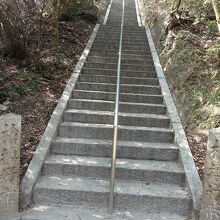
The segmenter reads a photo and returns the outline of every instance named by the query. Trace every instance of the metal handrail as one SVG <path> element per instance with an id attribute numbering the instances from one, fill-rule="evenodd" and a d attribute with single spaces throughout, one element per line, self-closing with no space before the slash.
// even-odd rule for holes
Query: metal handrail
<path id="1" fill-rule="evenodd" d="M 123 1 L 122 18 L 121 25 L 120 42 L 119 47 L 119 51 L 118 56 L 119 54 L 118 60 L 117 77 L 116 96 L 115 106 L 114 117 L 113 133 L 112 148 L 112 155 L 111 168 L 110 187 L 109 207 L 109 212 L 111 215 L 113 211 L 114 201 L 114 194 L 115 182 L 116 162 L 117 143 L 118 133 L 118 121 L 119 109 L 119 105 L 120 85 L 120 79 L 121 67 L 121 63 L 122 43 L 123 37 L 124 17 L 124 0 Z"/>

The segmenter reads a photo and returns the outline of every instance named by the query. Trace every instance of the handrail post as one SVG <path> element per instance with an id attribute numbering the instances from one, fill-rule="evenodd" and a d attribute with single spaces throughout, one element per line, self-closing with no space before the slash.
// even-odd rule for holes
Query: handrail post
<path id="1" fill-rule="evenodd" d="M 109 206 L 109 213 L 112 214 L 114 206 L 114 193 L 115 183 L 116 163 L 117 144 L 118 132 L 118 122 L 119 108 L 120 88 L 120 81 L 121 63 L 122 43 L 123 37 L 124 17 L 124 0 L 123 0 L 122 17 L 121 25 L 120 42 L 119 47 L 119 51 L 118 56 L 119 54 L 118 60 L 117 77 L 116 96 L 115 106 L 114 117 L 113 135 L 112 146 L 112 156 L 111 167 L 110 186 Z"/>

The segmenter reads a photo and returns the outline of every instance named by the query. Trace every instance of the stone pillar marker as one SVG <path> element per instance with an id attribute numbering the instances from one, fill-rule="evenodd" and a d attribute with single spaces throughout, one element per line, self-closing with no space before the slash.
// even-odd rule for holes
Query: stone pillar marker
<path id="1" fill-rule="evenodd" d="M 220 218 L 220 128 L 216 128 L 209 131 L 209 136 L 207 152 L 206 158 L 205 171 L 204 183 L 203 196 L 201 210 L 200 216 L 200 220 L 219 220 Z"/>
<path id="2" fill-rule="evenodd" d="M 19 197 L 19 186 L 20 164 L 20 150 L 21 128 L 21 116 L 12 114 L 0 116 L 0 220 L 5 220 L 16 217 L 18 213 Z"/>

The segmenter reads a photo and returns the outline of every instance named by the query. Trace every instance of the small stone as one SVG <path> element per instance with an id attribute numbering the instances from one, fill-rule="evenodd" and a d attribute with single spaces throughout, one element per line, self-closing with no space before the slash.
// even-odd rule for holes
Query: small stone
<path id="1" fill-rule="evenodd" d="M 6 106 L 10 105 L 12 102 L 11 102 L 7 100 L 8 101 L 3 102 L 3 105 Z"/>
<path id="2" fill-rule="evenodd" d="M 2 111 L 6 111 L 8 108 L 9 107 L 1 104 L 0 105 L 0 110 Z"/>

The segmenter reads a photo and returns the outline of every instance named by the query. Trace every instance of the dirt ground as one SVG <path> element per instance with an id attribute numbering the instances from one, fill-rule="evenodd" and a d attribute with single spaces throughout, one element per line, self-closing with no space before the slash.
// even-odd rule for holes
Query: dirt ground
<path id="1" fill-rule="evenodd" d="M 42 77 L 36 81 L 37 86 L 36 90 L 22 94 L 12 93 L 8 95 L 7 100 L 3 100 L 0 102 L 9 108 L 5 111 L 0 111 L 0 115 L 11 113 L 22 115 L 21 159 L 21 178 L 22 178 L 34 154 L 35 150 L 46 127 L 51 115 L 57 104 L 61 96 L 66 84 L 69 79 L 74 68 L 77 63 L 90 36 L 95 25 L 81 20 L 80 21 L 64 22 L 60 24 L 61 31 L 60 42 L 60 51 L 65 52 L 59 55 L 64 58 L 60 62 L 65 63 L 64 68 L 60 74 L 61 69 L 57 69 L 57 75 L 53 65 L 49 69 L 53 77 L 49 80 Z M 16 65 L 16 61 L 9 58 L 2 58 L 0 64 L 0 77 L 4 77 L 6 79 L 0 90 L 2 90 L 9 88 L 11 92 L 15 88 L 23 89 L 29 86 L 28 89 L 32 88 L 31 85 L 23 83 L 23 78 L 18 77 L 19 73 L 27 73 L 28 77 L 32 74 L 30 69 L 22 68 Z M 34 80 L 32 78 L 27 78 L 28 83 Z M 51 46 L 49 41 L 47 46 L 47 47 Z"/>
<path id="2" fill-rule="evenodd" d="M 195 160 L 196 167 L 200 176 L 200 179 L 203 180 L 204 176 L 205 160 L 207 148 L 207 142 L 208 140 L 207 131 L 203 132 L 193 132 L 186 130 L 185 129 L 189 145 L 193 156 L 194 162 Z"/>

